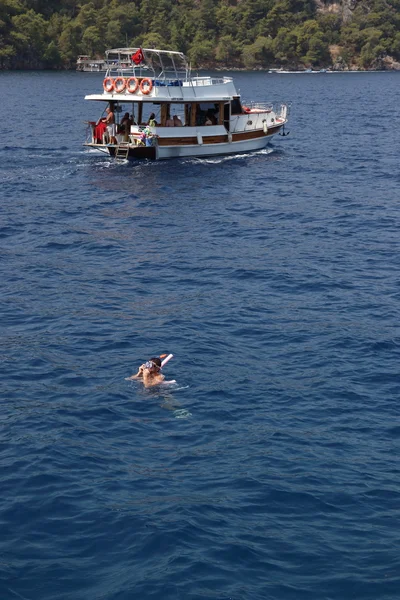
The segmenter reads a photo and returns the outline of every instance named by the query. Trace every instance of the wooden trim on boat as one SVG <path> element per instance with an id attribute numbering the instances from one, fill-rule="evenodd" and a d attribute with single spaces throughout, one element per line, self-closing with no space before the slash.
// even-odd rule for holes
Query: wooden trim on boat
<path id="1" fill-rule="evenodd" d="M 283 124 L 284 123 L 277 125 L 268 128 L 267 136 L 273 135 L 274 134 L 282 128 Z"/>
<path id="2" fill-rule="evenodd" d="M 283 123 L 276 125 L 268 128 L 267 135 L 272 135 L 279 131 L 283 125 Z"/>
<path id="3" fill-rule="evenodd" d="M 160 115 L 161 122 L 160 125 L 165 127 L 168 116 L 170 108 L 170 105 L 166 103 L 163 103 L 161 104 Z"/>
<path id="4" fill-rule="evenodd" d="M 224 119 L 224 101 L 220 101 L 219 104 L 219 114 L 218 125 L 223 125 Z"/>
<path id="5" fill-rule="evenodd" d="M 198 140 L 197 136 L 190 136 L 192 137 L 171 138 L 158 138 L 158 146 L 177 146 L 196 145 L 198 144 Z M 207 136 L 203 135 L 202 138 L 203 144 L 209 144 L 228 143 L 228 135 L 214 135 Z"/>
<path id="6" fill-rule="evenodd" d="M 272 135 L 283 126 L 281 124 L 268 129 L 267 134 L 262 130 L 242 132 L 232 134 L 232 142 L 236 142 L 260 138 Z M 197 136 L 186 137 L 158 137 L 158 146 L 179 146 L 196 145 L 198 144 L 198 140 Z M 218 135 L 207 135 L 202 132 L 202 144 L 219 144 L 226 143 L 230 140 L 228 134 Z"/>
<path id="7" fill-rule="evenodd" d="M 240 133 L 232 133 L 232 140 L 233 142 L 237 141 L 241 141 L 255 139 L 260 137 L 264 137 L 266 135 L 263 130 L 257 130 L 255 131 L 251 131 Z"/>
<path id="8" fill-rule="evenodd" d="M 232 141 L 240 141 L 254 139 L 258 138 L 272 135 L 282 127 L 282 124 L 271 127 L 270 126 L 265 134 L 263 130 L 250 131 L 241 133 L 232 133 Z"/>
<path id="9" fill-rule="evenodd" d="M 207 136 L 203 135 L 202 137 L 203 141 L 203 144 L 227 143 L 229 140 L 228 135 L 223 135 Z"/>
<path id="10" fill-rule="evenodd" d="M 161 138 L 161 136 L 158 140 L 158 145 L 161 146 L 178 146 L 191 145 L 195 145 L 199 142 L 196 136 L 192 136 L 194 137 L 185 137 L 179 138 L 175 137 L 171 138 Z"/>
<path id="11" fill-rule="evenodd" d="M 197 103 L 193 102 L 191 104 L 190 122 L 190 126 L 195 126 L 196 124 L 196 117 Z"/>

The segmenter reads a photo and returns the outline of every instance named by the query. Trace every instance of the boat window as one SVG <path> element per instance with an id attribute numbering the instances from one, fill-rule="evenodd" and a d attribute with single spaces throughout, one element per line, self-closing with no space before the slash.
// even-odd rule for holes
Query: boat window
<path id="1" fill-rule="evenodd" d="M 206 124 L 206 121 L 210 120 L 212 124 L 216 125 L 219 121 L 219 107 L 220 107 L 219 103 L 199 103 L 197 107 L 196 120 L 196 125 L 201 126 Z"/>
<path id="2" fill-rule="evenodd" d="M 188 123 L 186 122 L 185 105 L 183 104 L 178 104 L 174 103 L 170 105 L 170 115 L 172 118 L 175 114 L 176 115 L 182 123 L 183 125 L 187 125 Z"/>
<path id="3" fill-rule="evenodd" d="M 176 115 L 183 126 L 189 124 L 190 114 L 187 109 L 183 103 L 169 103 L 163 102 L 153 106 L 156 120 L 158 125 L 166 126 L 168 120 L 172 120 L 175 115 Z"/>
<path id="4" fill-rule="evenodd" d="M 231 114 L 233 115 L 242 114 L 243 112 L 241 104 L 240 99 L 239 97 L 236 97 L 232 99 L 231 104 Z"/>
<path id="5" fill-rule="evenodd" d="M 128 113 L 135 124 L 142 126 L 146 125 L 150 119 L 150 115 L 154 114 L 154 118 L 158 126 L 160 126 L 163 118 L 162 113 L 162 104 L 158 102 L 153 103 L 149 102 L 136 102 L 138 101 L 125 102 L 119 102 L 112 104 L 116 117 L 117 126 L 126 113 Z M 184 125 L 185 123 L 185 104 L 164 104 L 172 118 L 176 114 L 181 120 Z"/>

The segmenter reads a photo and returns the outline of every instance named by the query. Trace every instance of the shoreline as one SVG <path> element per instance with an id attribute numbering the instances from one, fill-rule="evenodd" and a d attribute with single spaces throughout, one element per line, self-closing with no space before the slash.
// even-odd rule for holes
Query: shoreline
<path id="1" fill-rule="evenodd" d="M 359 73 L 389 73 L 400 72 L 400 68 L 380 69 L 348 69 L 336 70 L 328 68 L 316 69 L 299 69 L 295 70 L 279 68 L 258 68 L 250 69 L 242 67 L 230 67 L 202 66 L 203 67 L 193 68 L 192 72 L 216 71 L 219 72 L 247 72 L 273 74 L 306 74 Z M 14 68 L 10 69 L 0 68 L 0 72 L 33 72 L 37 71 L 50 72 L 66 72 L 89 73 L 99 74 L 107 72 L 102 70 L 96 71 L 86 71 L 74 68 L 43 68 L 37 67 L 35 68 Z"/>

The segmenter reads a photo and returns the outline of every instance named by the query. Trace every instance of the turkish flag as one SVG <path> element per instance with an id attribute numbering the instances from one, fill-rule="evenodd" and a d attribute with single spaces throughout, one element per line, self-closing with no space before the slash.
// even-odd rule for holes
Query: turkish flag
<path id="1" fill-rule="evenodd" d="M 139 48 L 131 57 L 132 61 L 137 65 L 144 61 L 144 56 L 143 52 L 141 48 Z"/>

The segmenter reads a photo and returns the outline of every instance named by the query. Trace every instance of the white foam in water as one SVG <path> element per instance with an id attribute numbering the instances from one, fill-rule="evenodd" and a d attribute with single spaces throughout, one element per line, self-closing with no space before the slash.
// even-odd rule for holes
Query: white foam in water
<path id="1" fill-rule="evenodd" d="M 81 149 L 80 153 L 87 154 L 94 154 L 99 155 L 99 150 L 98 150 L 94 148 L 87 148 L 82 150 Z M 104 152 L 103 153 L 103 154 L 108 155 L 108 153 Z"/>
<path id="2" fill-rule="evenodd" d="M 184 419 L 188 418 L 193 415 L 188 410 L 184 409 L 178 409 L 172 412 L 174 413 L 175 418 L 180 419 Z"/>
<path id="3" fill-rule="evenodd" d="M 274 152 L 274 148 L 265 148 L 263 149 L 252 152 L 242 153 L 235 154 L 237 155 L 219 156 L 214 158 L 212 157 L 203 158 L 199 157 L 192 159 L 191 158 L 191 162 L 211 164 L 219 164 L 227 161 L 239 159 L 244 159 L 252 156 L 256 156 L 262 154 L 266 155 L 270 154 Z"/>
<path id="4" fill-rule="evenodd" d="M 169 389 L 174 392 L 183 390 L 189 388 L 189 385 L 183 386 L 179 386 L 176 382 L 170 386 Z"/>

